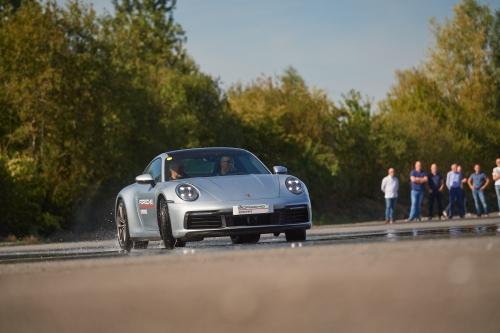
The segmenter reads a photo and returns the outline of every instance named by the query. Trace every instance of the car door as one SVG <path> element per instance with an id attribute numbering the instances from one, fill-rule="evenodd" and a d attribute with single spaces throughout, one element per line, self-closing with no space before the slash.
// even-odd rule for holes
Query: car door
<path id="1" fill-rule="evenodd" d="M 139 216 L 143 225 L 145 229 L 152 230 L 158 230 L 156 203 L 156 192 L 155 187 L 153 187 L 149 184 L 140 184 L 136 196 L 137 196 L 136 201 Z M 162 158 L 158 158 L 153 161 L 150 164 L 146 169 L 144 173 L 147 174 L 147 173 L 151 174 L 156 183 L 162 182 Z"/>

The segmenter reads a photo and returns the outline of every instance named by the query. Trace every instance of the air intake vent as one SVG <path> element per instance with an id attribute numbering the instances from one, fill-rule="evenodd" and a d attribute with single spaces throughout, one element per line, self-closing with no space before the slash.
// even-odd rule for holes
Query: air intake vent
<path id="1" fill-rule="evenodd" d="M 308 222 L 309 220 L 309 215 L 307 206 L 293 206 L 285 209 L 281 210 L 280 224 L 290 224 L 295 223 Z"/>
<path id="2" fill-rule="evenodd" d="M 187 213 L 187 226 L 186 224 L 187 229 L 202 229 L 221 228 L 223 225 L 221 216 L 210 212 L 202 213 L 203 212 L 195 213 Z"/>

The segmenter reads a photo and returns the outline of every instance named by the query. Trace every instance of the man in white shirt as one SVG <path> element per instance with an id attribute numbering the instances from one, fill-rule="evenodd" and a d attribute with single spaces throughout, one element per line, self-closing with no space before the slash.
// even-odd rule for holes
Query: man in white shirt
<path id="1" fill-rule="evenodd" d="M 398 194 L 399 182 L 397 177 L 395 177 L 395 171 L 392 167 L 388 171 L 388 176 L 382 179 L 381 190 L 385 193 L 386 209 L 386 215 L 385 224 L 390 223 L 390 224 L 394 223 L 394 213 L 397 201 Z"/>
<path id="2" fill-rule="evenodd" d="M 498 215 L 500 216 L 500 158 L 497 158 L 496 161 L 497 168 L 496 166 L 493 170 L 492 176 L 495 183 L 495 189 L 497 196 L 499 211 Z"/>

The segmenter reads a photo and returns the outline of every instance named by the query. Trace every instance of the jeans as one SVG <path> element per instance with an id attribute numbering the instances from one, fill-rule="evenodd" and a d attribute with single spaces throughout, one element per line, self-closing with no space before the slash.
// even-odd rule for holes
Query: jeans
<path id="1" fill-rule="evenodd" d="M 456 199 L 457 202 L 460 217 L 464 216 L 463 212 L 462 199 L 462 192 L 461 188 L 457 187 L 453 188 L 451 188 L 449 192 L 450 194 L 450 202 L 449 217 L 451 218 L 453 215 L 453 207 Z"/>
<path id="2" fill-rule="evenodd" d="M 397 197 L 395 198 L 385 198 L 386 206 L 386 220 L 394 220 L 394 213 L 397 201 Z"/>
<path id="3" fill-rule="evenodd" d="M 443 211 L 442 208 L 442 192 L 436 190 L 429 194 L 429 218 L 432 218 L 433 216 L 434 201 L 437 201 L 438 208 L 438 212 L 437 213 L 440 218 L 441 216 Z"/>
<path id="4" fill-rule="evenodd" d="M 422 201 L 424 193 L 424 191 L 421 191 L 411 190 L 411 199 L 412 205 L 411 203 L 410 219 L 420 218 L 420 213 Z"/>
<path id="5" fill-rule="evenodd" d="M 461 194 L 462 192 L 462 199 L 464 215 L 468 213 L 467 204 L 467 199 L 462 189 Z M 445 210 L 448 214 L 450 210 L 451 203 L 449 203 L 444 210 L 444 212 Z"/>
<path id="6" fill-rule="evenodd" d="M 495 188 L 495 189 L 497 196 L 499 210 L 500 212 L 500 185 L 496 185 Z"/>
<path id="7" fill-rule="evenodd" d="M 485 198 L 484 191 L 482 190 L 476 190 L 476 189 L 472 191 L 472 193 L 475 203 L 476 208 L 477 216 L 480 216 L 481 214 L 481 209 L 479 201 L 481 201 L 482 205 L 484 209 L 484 213 L 487 214 L 488 214 L 488 209 L 487 204 Z"/>

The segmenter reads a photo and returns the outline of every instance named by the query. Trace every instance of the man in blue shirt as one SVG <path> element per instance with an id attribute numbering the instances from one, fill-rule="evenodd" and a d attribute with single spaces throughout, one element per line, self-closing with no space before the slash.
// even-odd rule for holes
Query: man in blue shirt
<path id="1" fill-rule="evenodd" d="M 428 180 L 429 200 L 429 220 L 432 220 L 433 215 L 433 211 L 434 201 L 437 201 L 438 207 L 438 216 L 440 220 L 443 211 L 442 206 L 442 192 L 444 185 L 443 176 L 438 172 L 438 168 L 436 164 L 431 164 L 431 172 L 427 176 Z"/>
<path id="2" fill-rule="evenodd" d="M 462 193 L 460 186 L 462 181 L 462 173 L 457 171 L 457 164 L 452 164 L 451 170 L 447 175 L 446 185 L 449 189 L 450 207 L 449 216 L 450 220 L 453 216 L 453 208 L 455 200 L 457 200 L 458 208 L 460 217 L 463 218 Z"/>
<path id="3" fill-rule="evenodd" d="M 481 171 L 480 165 L 476 164 L 474 167 L 474 173 L 470 175 L 468 180 L 468 184 L 472 191 L 473 196 L 475 203 L 477 213 L 477 217 L 481 217 L 481 209 L 479 201 L 481 201 L 486 216 L 488 216 L 488 209 L 484 194 L 484 190 L 488 185 L 490 181 L 488 177 L 483 173 Z"/>
<path id="4" fill-rule="evenodd" d="M 428 180 L 426 173 L 421 170 L 422 169 L 421 162 L 417 161 L 415 164 L 415 170 L 411 171 L 410 175 L 411 185 L 411 201 L 412 201 L 410 214 L 408 222 L 412 222 L 416 220 L 421 220 L 420 212 L 421 208 L 422 201 L 425 189 L 425 185 Z"/>

